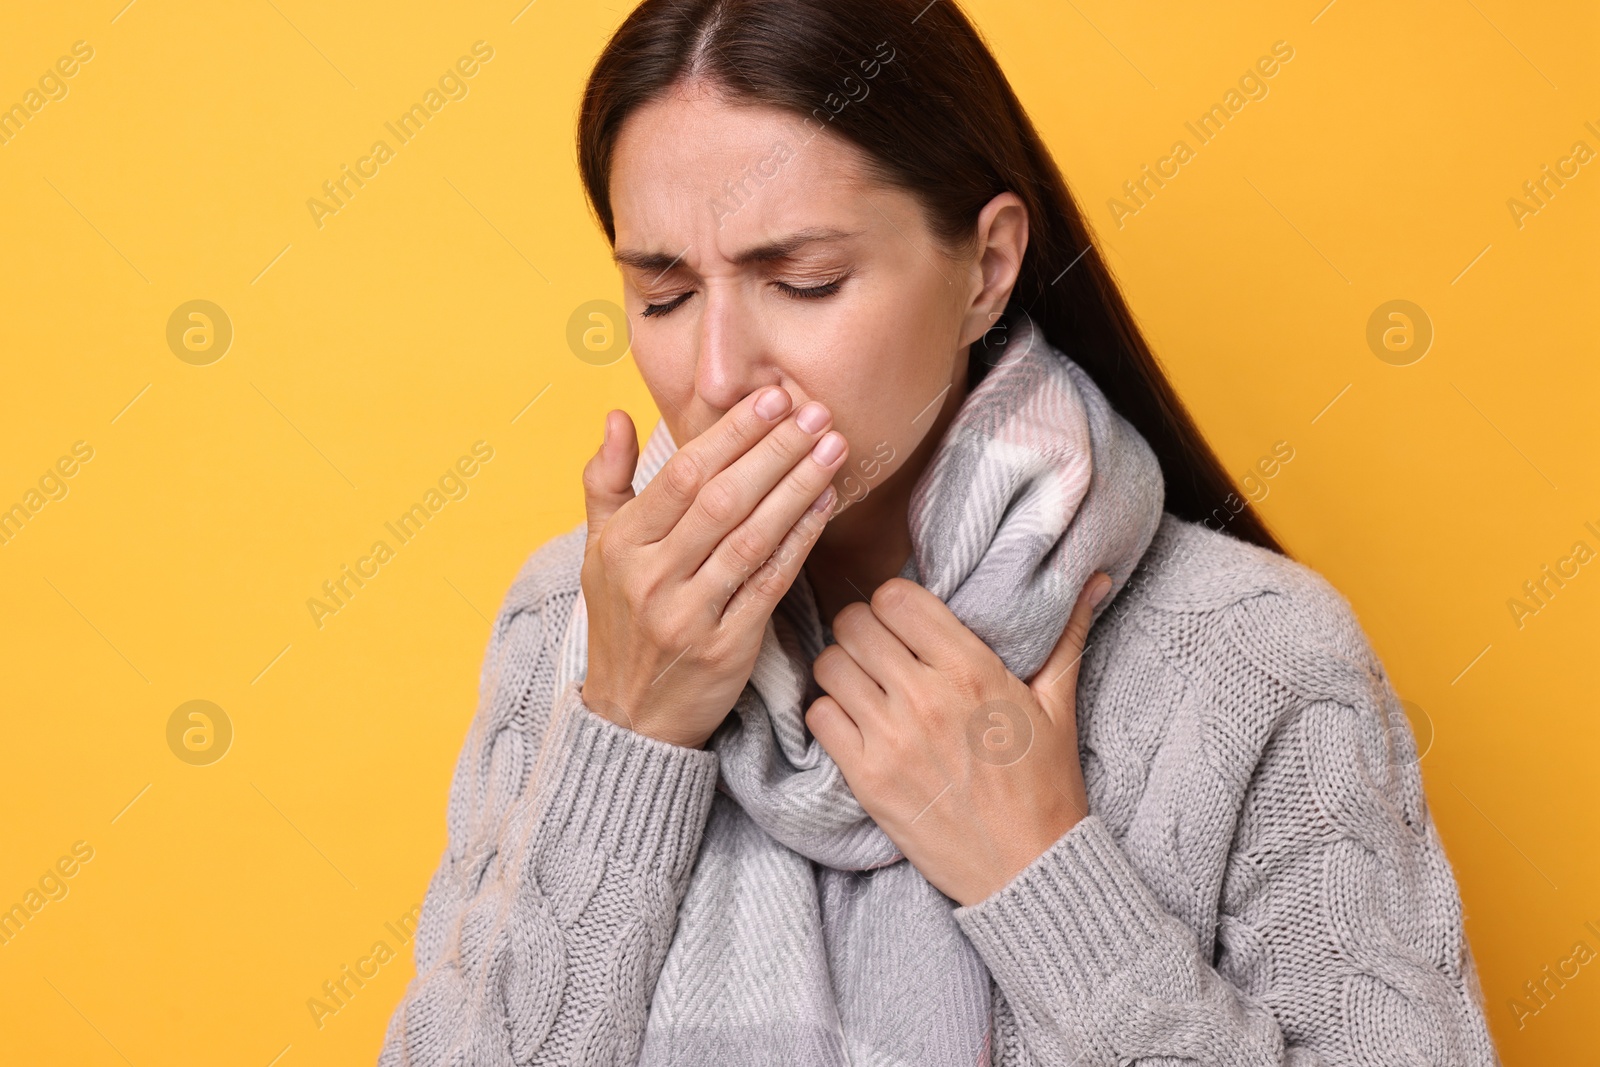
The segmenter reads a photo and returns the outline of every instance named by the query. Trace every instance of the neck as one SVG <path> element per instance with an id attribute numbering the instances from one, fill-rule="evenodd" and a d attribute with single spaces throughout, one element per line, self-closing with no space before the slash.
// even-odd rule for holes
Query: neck
<path id="1" fill-rule="evenodd" d="M 910 491 L 886 484 L 832 518 L 807 558 L 804 569 L 815 596 L 820 619 L 828 624 L 845 605 L 858 600 L 868 600 L 875 588 L 900 572 L 912 549 L 907 517 Z"/>
<path id="2" fill-rule="evenodd" d="M 899 574 L 913 550 L 909 526 L 909 506 L 916 483 L 938 448 L 949 425 L 966 396 L 967 359 L 957 359 L 953 380 L 936 414 L 931 412 L 933 423 L 904 462 L 879 484 L 869 486 L 866 495 L 847 505 L 827 525 L 808 556 L 804 568 L 816 600 L 820 620 L 830 625 L 835 615 L 850 602 L 869 600 L 875 588 Z M 857 474 L 853 482 L 865 482 Z"/>

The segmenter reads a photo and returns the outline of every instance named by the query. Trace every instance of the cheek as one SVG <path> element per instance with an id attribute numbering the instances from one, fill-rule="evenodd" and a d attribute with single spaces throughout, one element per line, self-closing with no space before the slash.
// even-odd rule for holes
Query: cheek
<path id="1" fill-rule="evenodd" d="M 805 383 L 816 388 L 815 396 L 831 404 L 841 421 L 849 414 L 849 428 L 877 440 L 896 426 L 895 437 L 904 437 L 906 425 L 951 379 L 957 334 L 944 308 L 897 307 L 898 297 L 875 301 L 842 317 L 822 336 L 813 335 L 802 343 L 806 349 L 792 352 L 791 366 L 804 367 Z"/>
<path id="2" fill-rule="evenodd" d="M 901 468 L 929 433 L 946 399 L 954 368 L 956 333 L 947 309 L 914 297 L 910 300 L 879 298 L 841 318 L 838 330 L 820 347 L 813 344 L 806 353 L 792 353 L 788 363 L 808 396 L 826 402 L 834 412 L 834 428 L 846 435 L 851 453 L 832 481 L 836 489 L 847 502 L 861 499 Z"/>
<path id="3" fill-rule="evenodd" d="M 879 486 L 906 462 L 936 417 L 940 405 L 935 404 L 918 418 L 919 411 L 927 402 L 911 405 L 912 398 L 904 393 L 892 395 L 885 393 L 881 385 L 874 385 L 868 392 L 851 398 L 835 415 L 835 428 L 844 433 L 850 444 L 850 454 L 833 479 L 834 487 L 846 501 L 857 501 Z M 937 396 L 938 388 L 932 388 L 929 395 Z"/>
<path id="4" fill-rule="evenodd" d="M 919 447 L 938 421 L 941 410 L 950 399 L 955 362 L 954 339 L 916 323 L 907 323 L 902 334 L 887 338 L 873 353 L 873 368 L 857 397 L 853 398 L 850 466 L 874 482 L 884 477 L 884 468 L 896 469 Z"/>

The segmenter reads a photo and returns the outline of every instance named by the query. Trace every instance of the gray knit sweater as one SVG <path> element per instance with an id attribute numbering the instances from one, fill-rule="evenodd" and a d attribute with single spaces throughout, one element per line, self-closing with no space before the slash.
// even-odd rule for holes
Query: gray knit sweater
<path id="1" fill-rule="evenodd" d="M 1138 1064 L 1495 1064 L 1456 885 L 1426 804 L 1412 734 L 1391 684 L 1346 599 L 1310 568 L 1167 513 L 1147 552 L 1090 632 L 1079 681 L 1080 750 L 1091 813 L 993 897 L 953 914 L 991 973 L 997 1067 Z M 717 755 L 639 736 L 582 708 L 576 683 L 554 692 L 556 646 L 579 591 L 583 525 L 537 549 L 519 573 L 494 624 L 481 678 L 480 708 L 456 764 L 447 813 L 448 844 L 426 895 L 416 941 L 416 975 L 389 1024 L 379 1066 L 633 1063 L 641 1044 L 647 1005 L 659 978 L 723 994 L 721 975 L 660 975 L 717 786 Z M 513 862 L 533 873 L 513 900 L 500 873 Z M 545 735 L 556 702 L 576 707 L 562 736 Z M 502 827 L 497 848 L 472 849 L 484 820 Z M 548 798 L 541 822 L 519 818 L 535 788 Z"/>

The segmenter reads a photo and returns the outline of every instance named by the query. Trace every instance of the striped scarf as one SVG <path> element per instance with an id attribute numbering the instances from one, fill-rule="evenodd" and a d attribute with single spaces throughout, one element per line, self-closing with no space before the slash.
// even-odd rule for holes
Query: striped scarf
<path id="1" fill-rule="evenodd" d="M 820 693 L 809 667 L 829 639 L 803 572 L 769 619 L 751 677 L 731 714 L 707 744 L 719 754 L 719 784 L 676 928 L 651 1000 L 640 1064 L 900 1065 L 966 1067 L 990 1064 L 991 996 L 988 971 L 953 919 L 954 903 L 923 879 L 863 810 L 834 762 L 805 729 L 803 713 Z M 1083 371 L 1025 319 L 990 370 L 965 399 L 915 487 L 907 518 L 914 550 L 901 574 L 929 588 L 1024 681 L 1037 671 L 1060 638 L 1079 591 L 1096 569 L 1110 574 L 1114 585 L 1096 612 L 1110 605 L 1154 536 L 1164 503 L 1164 481 L 1154 452 Z M 556 692 L 586 673 L 587 616 L 581 593 L 563 640 Z M 633 487 L 640 492 L 676 448 L 663 420 L 655 427 L 641 455 Z"/>

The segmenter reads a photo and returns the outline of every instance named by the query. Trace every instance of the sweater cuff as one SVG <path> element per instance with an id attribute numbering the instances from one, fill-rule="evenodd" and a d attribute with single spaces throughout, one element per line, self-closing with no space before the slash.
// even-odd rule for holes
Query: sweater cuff
<path id="1" fill-rule="evenodd" d="M 557 696 L 539 760 L 555 764 L 534 774 L 546 783 L 547 797 L 542 809 L 543 831 L 558 856 L 576 849 L 588 855 L 603 854 L 641 871 L 680 872 L 693 865 L 717 785 L 719 759 L 715 752 L 670 744 L 618 725 L 590 710 L 581 698 L 579 681 L 572 681 Z"/>
<path id="2" fill-rule="evenodd" d="M 1098 815 L 1085 817 L 999 891 L 972 906 L 953 909 L 956 920 L 1009 997 L 1035 1005 L 1085 1003 L 1105 980 L 1126 968 L 1151 947 L 1171 935 L 1171 924 L 1178 922 L 1157 901 Z"/>

